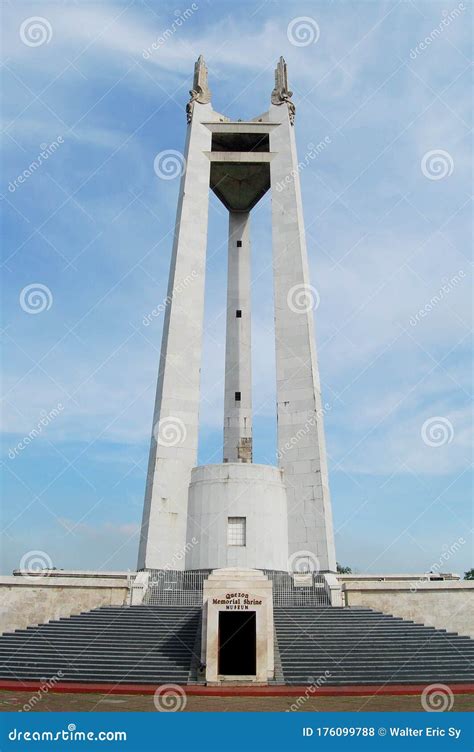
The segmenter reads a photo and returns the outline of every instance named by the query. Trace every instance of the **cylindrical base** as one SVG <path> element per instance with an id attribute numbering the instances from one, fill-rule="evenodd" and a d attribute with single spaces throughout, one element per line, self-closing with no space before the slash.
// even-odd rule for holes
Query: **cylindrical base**
<path id="1" fill-rule="evenodd" d="M 251 464 L 227 463 L 219 465 L 207 465 L 196 467 L 192 470 L 188 507 L 188 521 L 185 569 L 210 569 L 232 567 L 281 570 L 287 571 L 288 562 L 287 498 L 281 470 L 272 466 Z"/>

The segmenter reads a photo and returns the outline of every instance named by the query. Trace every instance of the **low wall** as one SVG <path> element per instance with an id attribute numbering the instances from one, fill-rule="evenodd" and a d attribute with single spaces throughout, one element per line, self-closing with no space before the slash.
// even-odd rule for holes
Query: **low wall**
<path id="1" fill-rule="evenodd" d="M 137 573 L 115 572 L 106 573 L 96 572 L 60 571 L 49 572 L 47 576 L 0 576 L 0 633 L 12 631 L 107 605 L 123 605 L 130 602 L 130 583 Z M 453 578 L 440 581 L 429 581 L 415 578 L 394 580 L 389 576 L 383 581 L 378 577 L 363 575 L 360 580 L 353 576 L 338 576 L 342 589 L 342 605 L 365 607 L 434 627 L 444 629 L 474 638 L 474 581 L 460 581 Z"/>
<path id="2" fill-rule="evenodd" d="M 122 605 L 127 602 L 129 590 L 127 574 L 113 574 L 112 576 L 101 573 L 88 573 L 84 575 L 66 572 L 57 575 L 44 577 L 6 576 L 0 577 L 0 633 L 12 631 L 89 610 L 106 605 Z"/>
<path id="3" fill-rule="evenodd" d="M 459 581 L 455 580 L 433 581 L 381 581 L 354 580 L 348 581 L 344 577 L 342 588 L 344 605 L 366 607 L 423 624 L 469 636 L 474 638 L 474 581 Z"/>

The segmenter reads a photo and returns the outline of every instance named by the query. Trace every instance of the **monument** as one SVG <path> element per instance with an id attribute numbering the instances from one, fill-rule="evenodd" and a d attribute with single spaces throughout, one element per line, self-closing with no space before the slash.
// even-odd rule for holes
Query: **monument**
<path id="1" fill-rule="evenodd" d="M 449 573 L 336 575 L 336 568 L 312 308 L 295 141 L 295 112 L 284 59 L 279 58 L 269 111 L 249 121 L 233 121 L 213 110 L 204 61 L 198 58 L 187 113 L 186 167 L 181 183 L 166 309 L 137 572 L 21 571 L 1 580 L 0 679 L 21 690 L 25 682 L 56 682 L 108 686 L 111 693 L 124 684 L 149 685 L 184 696 L 183 684 L 262 684 L 309 685 L 299 699 L 303 701 L 323 684 L 349 687 L 378 684 L 381 692 L 389 685 L 446 687 L 452 697 L 451 687 L 473 681 L 472 603 L 474 584 Z M 252 430 L 250 225 L 252 209 L 269 189 L 272 195 L 273 262 L 278 434 L 278 466 L 253 464 Z M 229 211 L 227 311 L 222 464 L 197 466 L 200 383 L 209 187 Z"/>
<path id="2" fill-rule="evenodd" d="M 206 66 L 201 55 L 195 65 L 193 86 L 187 109 L 188 126 L 184 156 L 186 166 L 181 181 L 161 351 L 138 564 L 138 570 L 195 570 L 228 568 L 290 571 L 294 568 L 335 572 L 336 566 L 317 355 L 313 327 L 313 315 L 295 136 L 295 111 L 284 58 L 278 61 L 269 110 L 251 120 L 235 121 L 213 110 Z M 251 313 L 251 211 L 269 189 L 271 193 L 278 437 L 278 466 L 253 464 L 252 444 Z M 222 464 L 197 466 L 197 457 L 209 187 L 229 211 L 228 269 Z M 176 564 L 177 553 L 186 552 Z"/>

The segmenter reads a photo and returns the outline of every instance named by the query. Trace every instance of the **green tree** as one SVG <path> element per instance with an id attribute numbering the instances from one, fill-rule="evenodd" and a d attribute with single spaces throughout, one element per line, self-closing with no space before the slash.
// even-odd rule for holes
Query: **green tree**
<path id="1" fill-rule="evenodd" d="M 465 572 L 464 577 L 465 580 L 474 580 L 474 568 L 471 568 L 471 569 Z"/>
<path id="2" fill-rule="evenodd" d="M 348 566 L 344 566 L 338 563 L 337 564 L 337 573 L 342 574 L 352 574 L 352 568 Z"/>

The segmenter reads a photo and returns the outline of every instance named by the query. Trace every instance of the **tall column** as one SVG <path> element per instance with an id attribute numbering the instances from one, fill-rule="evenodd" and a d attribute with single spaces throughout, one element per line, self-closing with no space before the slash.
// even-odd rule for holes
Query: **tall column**
<path id="1" fill-rule="evenodd" d="M 252 462 L 251 337 L 251 266 L 249 230 L 250 216 L 248 212 L 229 211 L 229 220 L 227 307 L 225 379 L 224 418 L 224 462 Z"/>
<path id="2" fill-rule="evenodd" d="M 198 421 L 204 300 L 205 264 L 207 237 L 210 162 L 205 152 L 211 149 L 211 131 L 202 123 L 216 119 L 210 103 L 210 94 L 207 88 L 207 72 L 201 57 L 195 67 L 195 83 L 188 111 L 189 122 L 185 151 L 186 167 L 181 182 L 166 304 L 145 498 L 138 562 L 138 568 L 166 568 L 177 569 L 183 567 L 186 538 L 188 491 L 192 469 L 197 463 Z"/>
<path id="3" fill-rule="evenodd" d="M 280 125 L 270 133 L 270 149 L 275 155 L 271 164 L 273 253 L 277 389 L 278 453 L 280 467 L 284 470 L 288 499 L 289 555 L 299 552 L 303 559 L 306 551 L 310 560 L 317 559 L 322 570 L 336 571 L 332 516 L 329 489 L 319 374 L 313 324 L 314 290 L 310 285 L 294 129 L 291 121 L 294 116 L 294 106 L 287 101 L 291 94 L 286 87 L 278 90 L 279 76 L 282 81 L 285 71 L 280 60 L 277 72 L 277 84 L 269 114 L 270 121 Z"/>

